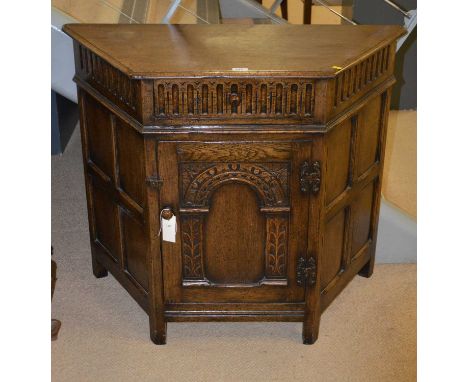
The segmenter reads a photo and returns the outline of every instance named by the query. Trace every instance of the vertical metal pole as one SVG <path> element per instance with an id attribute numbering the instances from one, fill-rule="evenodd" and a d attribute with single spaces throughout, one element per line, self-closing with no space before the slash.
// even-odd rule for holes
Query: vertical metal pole
<path id="1" fill-rule="evenodd" d="M 273 4 L 270 8 L 270 13 L 272 13 L 272 14 L 276 12 L 277 8 L 280 6 L 283 1 L 284 0 L 275 0 Z"/>
<path id="2" fill-rule="evenodd" d="M 180 5 L 181 1 L 182 0 L 173 0 L 169 7 L 167 12 L 166 14 L 163 18 L 161 22 L 161 23 L 165 24 L 169 24 L 170 22 L 170 20 L 174 14 L 178 6 Z"/>

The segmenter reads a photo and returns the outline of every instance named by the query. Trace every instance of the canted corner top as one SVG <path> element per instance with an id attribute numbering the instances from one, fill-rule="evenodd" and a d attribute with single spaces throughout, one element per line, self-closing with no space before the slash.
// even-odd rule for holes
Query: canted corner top
<path id="1" fill-rule="evenodd" d="M 215 76 L 231 77 L 254 76 L 309 77 L 331 77 L 384 46 L 391 43 L 405 33 L 402 27 L 395 25 L 255 25 L 174 25 L 152 24 L 65 24 L 63 31 L 81 44 L 106 60 L 112 65 L 132 78 L 196 77 Z"/>

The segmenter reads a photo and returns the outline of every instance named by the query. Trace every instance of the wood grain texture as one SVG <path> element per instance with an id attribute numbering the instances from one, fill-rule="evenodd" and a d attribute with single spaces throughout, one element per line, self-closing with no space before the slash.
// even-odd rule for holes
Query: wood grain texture
<path id="1" fill-rule="evenodd" d="M 265 123 L 285 125 L 292 124 L 322 124 L 330 121 L 377 86 L 393 78 L 395 46 L 394 40 L 405 32 L 400 26 L 334 26 L 286 25 L 280 26 L 256 25 L 247 27 L 236 25 L 199 26 L 187 25 L 130 25 L 69 24 L 64 26 L 64 31 L 74 38 L 76 81 L 88 84 L 144 126 L 218 125 L 233 124 Z M 234 33 L 236 36 L 237 55 L 220 54 Z M 131 56 L 125 50 L 125 41 L 133 48 Z M 176 41 L 185 49 L 174 49 Z M 275 44 L 271 44 L 271 36 L 275 36 Z M 138 38 L 142 33 L 149 38 Z"/>
<path id="2" fill-rule="evenodd" d="M 326 203 L 328 204 L 341 194 L 348 186 L 349 178 L 351 154 L 352 121 L 349 119 L 337 126 L 331 131 L 327 139 L 328 139 L 327 147 L 333 151 L 327 152 L 327 162 L 326 162 L 328 174 L 325 185 L 326 193 Z M 334 149 L 338 146 L 339 150 Z"/>
<path id="3" fill-rule="evenodd" d="M 117 207 L 104 188 L 100 185 L 98 180 L 93 180 L 92 185 L 92 196 L 95 205 L 100 207 L 94 209 L 95 233 L 95 240 L 99 242 L 106 250 L 108 254 L 115 262 L 119 261 L 120 254 L 118 224 L 118 212 Z"/>
<path id="4" fill-rule="evenodd" d="M 351 252 L 351 256 L 354 257 L 367 241 L 371 239 L 371 225 L 372 207 L 374 195 L 374 183 L 371 183 L 363 189 L 361 193 L 351 205 L 352 221 L 352 231 Z"/>
<path id="5" fill-rule="evenodd" d="M 88 117 L 87 126 L 88 158 L 102 170 L 107 176 L 112 177 L 114 171 L 112 146 L 107 144 L 112 141 L 111 115 L 108 110 L 91 98 L 87 98 L 87 102 L 85 107 L 87 112 L 86 116 Z"/>
<path id="6" fill-rule="evenodd" d="M 212 198 L 210 212 L 207 217 L 206 226 L 206 250 L 205 257 L 206 276 L 210 281 L 220 284 L 250 284 L 258 282 L 265 276 L 264 251 L 265 233 L 265 219 L 260 213 L 255 193 L 247 185 L 227 184 L 217 190 Z"/>
<path id="7" fill-rule="evenodd" d="M 248 162 L 253 159 L 261 161 L 269 158 L 280 161 L 291 159 L 291 144 L 283 142 L 267 143 L 258 144 L 245 142 L 226 142 L 221 146 L 215 143 L 201 142 L 182 143 L 177 145 L 177 152 L 182 161 L 211 161 L 215 160 L 220 162 L 239 161 Z"/>
<path id="8" fill-rule="evenodd" d="M 376 97 L 367 104 L 361 111 L 358 116 L 357 139 L 357 146 L 356 169 L 355 176 L 358 177 L 371 167 L 378 158 L 378 147 L 380 136 L 381 101 L 380 97 Z"/>
<path id="9" fill-rule="evenodd" d="M 324 248 L 322 256 L 322 265 L 321 290 L 328 286 L 339 273 L 344 265 L 344 250 L 345 234 L 346 214 L 344 210 L 342 210 L 325 224 L 324 243 Z"/>
<path id="10" fill-rule="evenodd" d="M 390 88 L 393 83 L 395 40 L 402 32 L 400 27 L 365 26 L 353 27 L 268 27 L 68 25 L 64 30 L 75 38 L 76 81 L 79 86 L 79 100 L 93 272 L 97 278 L 111 273 L 149 315 L 150 337 L 155 344 L 165 344 L 168 321 L 303 321 L 303 342 L 308 345 L 317 341 L 321 314 L 357 273 L 369 277 L 373 271 Z M 177 220 L 176 242 L 162 241 L 159 232 L 161 211 Z M 238 54 L 226 55 L 234 33 Z M 231 71 L 232 67 L 247 67 L 247 71 Z M 265 43 L 275 37 L 276 44 Z"/>
<path id="11" fill-rule="evenodd" d="M 142 223 L 135 218 L 125 210 L 121 210 L 122 239 L 123 245 L 123 254 L 125 262 L 125 269 L 132 278 L 146 291 L 148 291 L 148 279 L 149 281 L 147 263 L 147 238 Z"/>
<path id="12" fill-rule="evenodd" d="M 144 167 L 144 155 L 143 138 L 137 132 L 130 128 L 120 119 L 116 119 L 116 144 L 118 181 L 119 187 L 133 199 L 137 203 L 142 207 L 144 204 L 144 186 L 145 182 Z"/>
<path id="13" fill-rule="evenodd" d="M 66 24 L 62 30 L 73 38 L 83 43 L 85 47 L 97 53 L 127 75 L 135 77 L 144 77 L 175 76 L 179 77 L 212 75 L 221 76 L 263 75 L 270 76 L 272 72 L 289 76 L 304 73 L 317 76 L 330 76 L 336 74 L 333 65 L 345 68 L 381 47 L 384 47 L 405 33 L 401 26 L 358 26 L 344 25 L 339 27 L 328 25 L 196 25 L 126 24 L 122 25 L 102 24 Z M 236 43 L 236 54 L 223 54 L 232 42 L 234 35 Z M 247 71 L 236 71 L 231 68 L 247 68 Z M 133 47 L 130 55 L 128 51 L 129 46 Z"/>

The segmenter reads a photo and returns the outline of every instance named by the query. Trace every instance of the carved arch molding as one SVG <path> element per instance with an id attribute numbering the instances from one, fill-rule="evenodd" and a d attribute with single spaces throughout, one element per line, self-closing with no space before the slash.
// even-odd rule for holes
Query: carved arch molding
<path id="1" fill-rule="evenodd" d="M 209 211 L 211 198 L 215 191 L 226 183 L 240 183 L 245 184 L 255 191 L 258 197 L 260 211 L 265 214 L 266 233 L 265 242 L 265 277 L 258 283 L 265 284 L 287 284 L 286 275 L 289 217 L 289 183 L 290 167 L 288 162 L 262 163 L 230 162 L 204 162 L 190 163 L 181 162 L 179 166 L 181 205 L 181 229 L 184 285 L 209 285 L 214 284 L 205 277 L 203 258 L 203 234 L 205 218 Z"/>

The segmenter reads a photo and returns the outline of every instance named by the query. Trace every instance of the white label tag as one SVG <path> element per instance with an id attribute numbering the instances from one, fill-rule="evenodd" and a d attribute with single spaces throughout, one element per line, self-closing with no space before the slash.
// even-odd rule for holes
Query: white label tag
<path id="1" fill-rule="evenodd" d="M 161 224 L 162 232 L 162 238 L 164 241 L 176 243 L 176 236 L 177 226 L 176 217 L 175 215 L 171 217 L 173 218 L 167 219 L 160 219 L 162 220 Z"/>
<path id="2" fill-rule="evenodd" d="M 230 70 L 234 71 L 245 72 L 243 71 L 248 71 L 250 70 L 246 67 L 236 67 L 238 68 L 233 68 Z"/>

